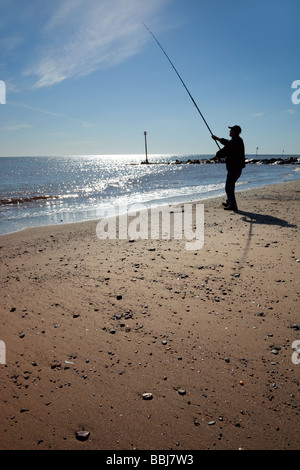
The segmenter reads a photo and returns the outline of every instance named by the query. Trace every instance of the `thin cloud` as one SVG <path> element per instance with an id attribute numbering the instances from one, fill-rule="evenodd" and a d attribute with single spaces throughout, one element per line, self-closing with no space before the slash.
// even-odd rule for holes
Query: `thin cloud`
<path id="1" fill-rule="evenodd" d="M 0 48 L 3 54 L 5 50 L 5 55 L 11 54 L 15 48 L 16 48 L 21 44 L 23 40 L 21 35 L 20 34 L 16 34 L 8 37 L 5 37 L 0 40 Z"/>
<path id="2" fill-rule="evenodd" d="M 92 140 L 83 140 L 81 141 L 73 141 L 67 142 L 63 145 L 73 146 L 88 145 L 94 142 L 90 141 Z"/>
<path id="3" fill-rule="evenodd" d="M 10 102 L 7 104 L 14 106 L 23 108 L 38 112 L 40 113 L 49 115 L 73 121 L 79 123 L 84 127 L 91 127 L 91 124 L 88 123 L 66 115 L 49 111 L 44 109 L 31 106 L 18 103 Z"/>
<path id="4" fill-rule="evenodd" d="M 20 124 L 17 124 L 6 126 L 3 128 L 7 131 L 17 131 L 21 129 L 25 129 L 33 127 L 32 126 L 28 124 L 24 124 L 18 123 Z"/>
<path id="5" fill-rule="evenodd" d="M 41 34 L 42 39 L 38 54 L 32 66 L 25 71 L 26 76 L 35 77 L 34 89 L 52 86 L 72 77 L 80 77 L 88 75 L 102 68 L 113 67 L 140 52 L 144 44 L 149 39 L 140 23 L 151 21 L 168 0 L 152 0 L 148 2 L 140 0 L 82 0 L 62 0 L 58 3 L 54 2 L 54 9 L 44 24 Z"/>
<path id="6" fill-rule="evenodd" d="M 251 116 L 255 118 L 257 117 L 260 117 L 266 115 L 266 112 L 262 112 L 254 114 Z"/>

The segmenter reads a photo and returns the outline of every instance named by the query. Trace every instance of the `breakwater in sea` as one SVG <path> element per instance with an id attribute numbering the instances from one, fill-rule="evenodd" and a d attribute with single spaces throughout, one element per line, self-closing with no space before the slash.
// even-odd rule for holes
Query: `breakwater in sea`
<path id="1" fill-rule="evenodd" d="M 258 159 L 254 158 L 246 158 L 245 163 L 248 164 L 264 164 L 268 165 L 281 164 L 300 164 L 300 158 L 298 157 L 278 158 L 280 157 L 270 157 L 268 158 L 262 158 Z M 213 157 L 208 159 L 203 158 L 201 159 L 193 159 L 183 160 L 177 159 L 173 162 L 169 162 L 167 163 L 182 164 L 210 164 L 223 163 L 226 161 L 223 158 L 217 161 Z"/>

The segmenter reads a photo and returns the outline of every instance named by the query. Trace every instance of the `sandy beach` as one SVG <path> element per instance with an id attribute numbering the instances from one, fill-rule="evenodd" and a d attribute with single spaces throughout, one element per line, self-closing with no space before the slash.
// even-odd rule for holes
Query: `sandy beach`
<path id="1" fill-rule="evenodd" d="M 1 318 L 0 339 L 6 350 L 5 364 L 0 365 L 1 374 L 0 449 L 53 450 L 59 449 L 160 450 L 299 450 L 299 391 L 300 367 L 292 345 L 300 339 L 299 297 L 300 249 L 298 230 L 299 216 L 300 180 L 237 193 L 239 212 L 223 211 L 220 198 L 204 201 L 205 237 L 203 249 L 186 251 L 184 240 L 100 240 L 96 234 L 97 221 L 30 229 L 0 237 L 1 275 Z M 80 431 L 88 432 L 82 437 L 75 434 Z"/>

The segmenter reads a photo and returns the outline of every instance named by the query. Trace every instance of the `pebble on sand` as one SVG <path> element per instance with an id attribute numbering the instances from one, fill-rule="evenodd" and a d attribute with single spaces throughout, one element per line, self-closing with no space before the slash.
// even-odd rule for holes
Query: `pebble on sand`
<path id="1" fill-rule="evenodd" d="M 142 398 L 145 400 L 151 400 L 153 397 L 152 393 L 143 393 Z"/>
<path id="2" fill-rule="evenodd" d="M 76 434 L 76 439 L 81 441 L 85 441 L 89 438 L 90 434 L 90 432 L 86 431 L 77 431 Z"/>

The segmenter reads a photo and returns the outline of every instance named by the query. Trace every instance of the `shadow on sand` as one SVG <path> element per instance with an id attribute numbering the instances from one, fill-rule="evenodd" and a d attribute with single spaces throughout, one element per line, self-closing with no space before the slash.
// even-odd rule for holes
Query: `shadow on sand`
<path id="1" fill-rule="evenodd" d="M 276 226 L 285 227 L 297 227 L 297 225 L 293 224 L 291 224 L 285 220 L 269 215 L 265 214 L 261 214 L 239 210 L 235 211 L 236 214 L 242 215 L 242 220 L 251 224 L 278 225 Z"/>
<path id="2" fill-rule="evenodd" d="M 247 259 L 250 248 L 251 240 L 253 233 L 253 227 L 255 224 L 264 225 L 284 227 L 296 228 L 297 226 L 286 221 L 286 220 L 265 214 L 262 214 L 238 210 L 235 213 L 242 216 L 241 220 L 245 222 L 249 223 L 249 231 L 247 239 L 245 245 L 243 254 L 239 262 L 240 263 L 239 270 L 241 271 L 244 266 Z"/>

